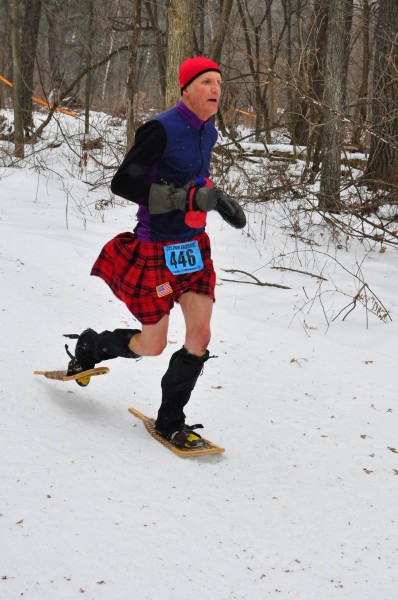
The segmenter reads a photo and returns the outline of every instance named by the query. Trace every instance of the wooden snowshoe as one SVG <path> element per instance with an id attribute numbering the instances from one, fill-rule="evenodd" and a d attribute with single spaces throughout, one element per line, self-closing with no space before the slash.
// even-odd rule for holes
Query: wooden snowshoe
<path id="1" fill-rule="evenodd" d="M 155 423 L 154 419 L 143 414 L 134 408 L 131 407 L 127 410 L 137 418 L 143 421 L 145 427 L 151 436 L 174 453 L 181 457 L 194 457 L 212 454 L 218 454 L 222 453 L 226 450 L 218 446 L 212 442 L 204 438 L 202 438 L 204 445 L 197 448 L 182 448 L 178 447 L 158 433 L 155 428 Z"/>
<path id="2" fill-rule="evenodd" d="M 70 381 L 75 380 L 78 385 L 85 387 L 90 381 L 91 377 L 106 374 L 110 371 L 108 367 L 97 367 L 89 370 L 79 372 L 75 374 L 67 375 L 67 370 L 41 371 L 34 371 L 34 374 L 38 375 L 42 375 L 47 378 L 50 379 L 62 381 Z"/>

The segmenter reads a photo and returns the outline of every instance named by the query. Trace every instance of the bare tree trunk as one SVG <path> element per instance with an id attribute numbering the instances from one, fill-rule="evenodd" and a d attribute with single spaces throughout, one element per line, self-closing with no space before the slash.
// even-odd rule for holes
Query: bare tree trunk
<path id="1" fill-rule="evenodd" d="M 54 6 L 44 4 L 43 7 L 45 11 L 47 21 L 49 27 L 47 36 L 48 48 L 48 58 L 50 65 L 51 72 L 50 75 L 50 84 L 51 90 L 49 98 L 52 103 L 58 103 L 60 97 L 62 93 L 61 89 L 63 84 L 63 71 L 61 71 L 61 67 L 63 59 L 62 44 L 62 34 L 60 24 L 60 14 L 54 10 Z"/>
<path id="2" fill-rule="evenodd" d="M 103 80 L 101 96 L 101 99 L 104 103 L 106 92 L 110 71 L 110 62 L 108 62 L 106 66 L 104 75 Z M 111 28 L 110 33 L 109 54 L 112 53 L 114 45 L 115 39 L 115 32 L 113 28 Z M 114 19 L 117 21 L 119 14 L 120 4 L 119 6 L 119 2 L 116 7 L 116 11 Z M 111 7 L 112 9 L 112 4 Z"/>
<path id="3" fill-rule="evenodd" d="M 134 12 L 132 22 L 132 31 L 129 49 L 128 68 L 127 93 L 127 147 L 130 148 L 133 142 L 135 127 L 134 98 L 136 90 L 137 54 L 141 35 L 141 0 L 136 0 L 134 4 Z"/>
<path id="4" fill-rule="evenodd" d="M 195 0 L 170 0 L 168 11 L 167 42 L 165 108 L 168 109 L 175 105 L 178 100 L 180 95 L 178 85 L 179 66 L 184 60 L 192 55 L 193 47 L 193 34 L 195 7 Z"/>
<path id="5" fill-rule="evenodd" d="M 370 7 L 369 0 L 363 0 L 362 19 L 361 25 L 362 45 L 362 66 L 361 81 L 358 93 L 357 107 L 355 116 L 358 121 L 363 123 L 367 122 L 369 86 L 370 58 L 370 32 L 369 34 L 371 8 Z M 363 128 L 359 124 L 355 129 L 353 134 L 352 143 L 360 148 L 361 145 L 361 139 Z"/>
<path id="6" fill-rule="evenodd" d="M 0 7 L 0 73 L 7 77 L 12 78 L 9 72 L 12 61 L 10 45 L 10 22 L 9 7 L 8 3 L 3 3 Z M 6 106 L 5 100 L 12 92 L 9 87 L 1 86 L 0 89 L 0 109 Z"/>
<path id="7" fill-rule="evenodd" d="M 267 115 L 266 126 L 267 124 L 266 138 L 268 143 L 272 143 L 271 134 L 271 124 L 275 122 L 275 116 L 274 87 L 275 89 L 273 78 L 270 76 L 266 90 L 265 103 L 267 107 Z M 274 0 L 267 0 L 266 25 L 267 43 L 268 65 L 269 68 L 273 69 L 274 63 L 274 50 L 273 37 L 272 16 L 271 7 Z"/>
<path id="8" fill-rule="evenodd" d="M 346 0 L 330 0 L 328 23 L 325 70 L 325 80 L 324 101 L 326 106 L 324 110 L 324 121 L 322 141 L 322 160 L 319 202 L 319 206 L 322 210 L 329 211 L 339 210 L 340 206 L 341 151 L 341 113 L 343 105 L 343 83 Z"/>
<path id="9" fill-rule="evenodd" d="M 209 54 L 210 58 L 216 62 L 219 63 L 221 59 L 222 48 L 224 43 L 226 33 L 232 8 L 233 0 L 220 0 L 220 16 L 216 33 L 210 47 Z"/>
<path id="10" fill-rule="evenodd" d="M 353 17 L 353 0 L 346 0 L 345 5 L 345 23 L 344 46 L 344 53 L 343 72 L 342 79 L 343 107 L 346 108 L 347 90 L 348 71 L 350 55 L 350 46 L 351 36 Z"/>
<path id="11" fill-rule="evenodd" d="M 155 36 L 155 44 L 160 85 L 162 97 L 165 98 L 166 88 L 166 54 L 164 40 L 164 35 L 162 29 L 159 24 L 158 18 L 157 7 L 156 3 L 153 5 L 151 0 L 146 0 L 145 5 Z"/>
<path id="12" fill-rule="evenodd" d="M 205 4 L 206 0 L 198 0 L 196 8 L 196 18 L 197 26 L 194 31 L 197 49 L 200 56 L 204 53 L 205 39 L 205 27 L 204 23 L 205 19 Z M 197 28 L 197 33 L 195 32 Z"/>
<path id="13" fill-rule="evenodd" d="M 289 71 L 293 74 L 296 70 L 293 62 L 293 56 L 297 54 L 297 51 L 293 54 L 293 41 L 294 35 L 292 25 L 292 19 L 293 15 L 292 10 L 292 0 L 282 0 L 282 4 L 284 13 L 284 18 L 287 26 L 286 53 L 286 59 Z M 292 142 L 295 146 L 295 134 L 294 136 L 295 123 L 297 118 L 296 114 L 298 102 L 293 91 L 292 86 L 287 86 L 286 92 L 287 98 L 287 124 Z M 300 40 L 301 42 L 301 34 L 300 36 L 302 18 L 301 15 L 301 2 L 297 0 L 295 11 L 297 26 L 297 45 L 298 51 L 302 54 Z M 299 64 L 302 64 L 302 59 Z"/>
<path id="14" fill-rule="evenodd" d="M 307 55 L 300 78 L 304 82 L 305 92 L 316 102 L 309 101 L 307 96 L 299 102 L 293 135 L 294 142 L 300 145 L 308 145 L 308 162 L 313 161 L 313 169 L 318 170 L 319 157 L 317 157 L 320 144 L 319 126 L 322 116 L 319 104 L 322 100 L 324 81 L 323 75 L 328 15 L 327 3 L 323 0 L 314 0 L 313 13 L 310 25 L 309 41 L 302 40 L 303 47 L 309 45 L 309 50 L 304 50 Z"/>
<path id="15" fill-rule="evenodd" d="M 24 0 L 25 7 L 25 11 L 22 28 L 21 49 L 22 63 L 21 67 L 22 71 L 22 81 L 23 85 L 22 94 L 22 102 L 24 125 L 25 130 L 33 130 L 34 126 L 32 113 L 33 107 L 32 103 L 34 68 L 39 27 L 42 5 L 42 0 Z"/>
<path id="16" fill-rule="evenodd" d="M 104 101 L 105 99 L 106 90 L 110 71 L 110 62 L 108 62 L 106 66 L 103 81 L 101 96 L 101 100 Z M 114 32 L 111 32 L 110 36 L 109 53 L 111 53 L 113 49 L 114 43 Z"/>
<path id="17" fill-rule="evenodd" d="M 14 130 L 15 157 L 24 158 L 24 138 L 23 121 L 22 98 L 22 84 L 21 61 L 21 48 L 20 39 L 21 25 L 20 0 L 10 0 L 10 13 L 11 35 L 11 40 L 13 64 L 13 89 L 14 111 Z"/>
<path id="18" fill-rule="evenodd" d="M 398 106 L 397 102 L 398 94 L 398 5 L 397 0 L 380 0 L 378 19 L 375 32 L 376 38 L 375 61 L 374 70 L 372 112 L 372 129 L 373 135 L 371 141 L 369 157 L 364 179 L 370 182 L 374 182 L 375 187 L 384 183 L 398 185 L 398 150 L 397 146 L 398 134 Z"/>
<path id="19" fill-rule="evenodd" d="M 266 101 L 261 89 L 262 85 L 259 70 L 260 65 L 259 48 L 259 40 L 260 28 L 255 25 L 249 14 L 248 17 L 254 30 L 255 50 L 252 49 L 252 44 L 243 3 L 242 0 L 237 0 L 237 5 L 243 31 L 247 54 L 247 60 L 254 84 L 254 110 L 256 114 L 255 135 L 255 139 L 258 140 L 261 132 L 265 130 L 265 124 L 268 123 L 268 109 Z"/>
<path id="20" fill-rule="evenodd" d="M 87 27 L 86 54 L 86 68 L 91 67 L 92 59 L 93 37 L 94 30 L 93 29 L 93 4 L 94 0 L 88 0 L 88 4 L 87 8 L 88 12 Z M 90 68 L 86 76 L 85 89 L 85 135 L 89 134 L 90 130 L 90 104 L 92 87 L 93 77 L 93 70 Z"/>

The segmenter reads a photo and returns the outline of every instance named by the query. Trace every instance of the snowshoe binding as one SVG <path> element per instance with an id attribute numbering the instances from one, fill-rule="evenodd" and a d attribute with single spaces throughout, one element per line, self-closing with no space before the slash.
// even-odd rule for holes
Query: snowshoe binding
<path id="1" fill-rule="evenodd" d="M 199 424 L 193 425 L 191 426 L 184 424 L 183 428 L 166 436 L 165 437 L 174 445 L 179 448 L 197 449 L 206 447 L 206 444 L 204 440 L 199 434 L 194 431 L 196 429 L 203 428 L 203 425 Z"/>
<path id="2" fill-rule="evenodd" d="M 81 373 L 81 377 L 74 379 L 79 386 L 84 387 L 90 383 L 91 377 L 87 372 L 91 370 L 95 367 L 94 363 L 87 364 L 83 366 L 78 361 L 76 357 L 72 355 L 68 348 L 68 344 L 65 344 L 65 349 L 67 353 L 71 360 L 69 361 L 66 376 L 75 376 Z M 66 337 L 71 337 L 76 335 L 76 338 L 80 337 L 76 334 L 71 334 Z"/>

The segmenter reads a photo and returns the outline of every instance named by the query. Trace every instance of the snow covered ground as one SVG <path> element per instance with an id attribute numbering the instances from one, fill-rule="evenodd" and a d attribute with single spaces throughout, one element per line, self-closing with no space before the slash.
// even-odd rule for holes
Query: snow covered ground
<path id="1" fill-rule="evenodd" d="M 155 442 L 127 410 L 130 405 L 152 416 L 158 411 L 160 381 L 170 357 L 183 341 L 183 321 L 178 306 L 172 313 L 169 347 L 161 357 L 108 362 L 111 374 L 93 379 L 87 388 L 34 376 L 33 370 L 65 368 L 67 361 L 62 334 L 79 332 L 88 326 L 98 330 L 138 325 L 99 279 L 89 277 L 90 268 L 104 242 L 120 232 L 134 228 L 135 206 L 118 206 L 99 212 L 94 203 L 109 197 L 103 188 L 89 192 L 87 171 L 66 160 L 66 141 L 58 148 L 48 148 L 21 168 L 0 168 L 1 377 L 0 472 L 0 600 L 71 600 L 75 598 L 114 600 L 264 600 L 393 600 L 398 597 L 398 538 L 397 515 L 398 460 L 397 355 L 398 313 L 398 264 L 395 250 L 379 251 L 351 241 L 338 248 L 321 225 L 311 231 L 318 245 L 311 246 L 288 234 L 287 206 L 264 205 L 257 211 L 248 206 L 248 227 L 243 233 L 229 228 L 216 213 L 208 215 L 218 282 L 210 352 L 218 356 L 207 363 L 187 410 L 189 422 L 204 422 L 206 436 L 226 448 L 225 455 L 196 459 L 180 459 Z M 361 285 L 356 272 L 368 283 L 368 310 L 359 303 L 349 315 L 352 299 Z M 248 274 L 225 272 L 232 269 L 252 274 L 260 280 L 290 288 L 258 286 Z M 383 321 L 374 314 L 383 304 L 393 321 Z M 273 265 L 305 271 L 277 270 Z M 322 275 L 324 282 L 305 273 Z M 42 169 L 41 160 L 52 170 Z"/>

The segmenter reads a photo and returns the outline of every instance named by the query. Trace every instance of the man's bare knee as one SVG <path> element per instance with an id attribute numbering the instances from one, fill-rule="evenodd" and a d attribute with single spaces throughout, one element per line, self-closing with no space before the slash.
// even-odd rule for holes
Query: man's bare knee
<path id="1" fill-rule="evenodd" d="M 198 332 L 194 335 L 187 335 L 186 337 L 185 346 L 187 351 L 198 356 L 202 356 L 205 352 L 210 342 L 210 330 L 206 331 L 202 331 Z"/>

